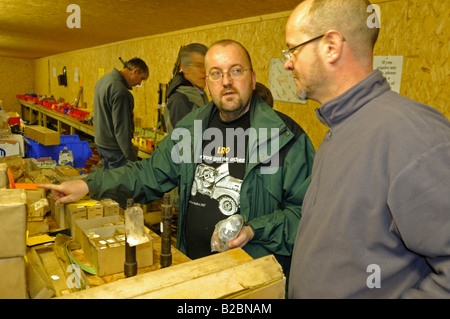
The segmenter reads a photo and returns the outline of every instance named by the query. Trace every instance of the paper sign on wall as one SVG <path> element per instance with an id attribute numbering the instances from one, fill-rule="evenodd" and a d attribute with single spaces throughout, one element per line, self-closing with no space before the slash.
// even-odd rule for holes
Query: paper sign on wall
<path id="1" fill-rule="evenodd" d="M 303 103 L 297 96 L 297 88 L 294 80 L 292 77 L 292 72 L 284 69 L 284 64 L 286 60 L 282 58 L 275 58 L 270 60 L 269 77 L 269 88 L 273 96 L 273 100 L 294 103 Z"/>
<path id="2" fill-rule="evenodd" d="M 398 93 L 400 93 L 401 80 L 403 60 L 403 56 L 373 56 L 373 69 L 379 69 L 387 80 L 390 85 L 392 90 Z"/>

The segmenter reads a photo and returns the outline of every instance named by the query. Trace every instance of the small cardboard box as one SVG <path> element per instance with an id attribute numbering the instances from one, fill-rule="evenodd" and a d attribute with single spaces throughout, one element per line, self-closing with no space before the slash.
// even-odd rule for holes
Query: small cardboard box
<path id="1" fill-rule="evenodd" d="M 88 220 L 76 220 L 77 225 L 76 230 L 78 232 L 77 239 L 80 243 L 86 258 L 92 265 L 99 276 L 108 275 L 124 271 L 125 253 L 125 245 L 119 245 L 116 247 L 110 247 L 103 249 L 97 247 L 89 240 L 88 235 L 94 233 L 98 234 L 102 238 L 114 237 L 117 228 L 123 231 L 125 227 L 123 223 L 123 219 L 119 216 L 110 216 Z M 136 258 L 138 268 L 147 267 L 153 265 L 153 239 L 147 234 L 149 239 L 148 243 L 136 246 Z M 101 225 L 110 225 L 103 227 Z"/>
<path id="2" fill-rule="evenodd" d="M 56 204 L 56 200 L 53 196 L 49 196 L 49 203 L 51 214 L 56 224 L 57 228 L 62 228 L 60 229 L 66 228 L 65 217 L 65 206 L 63 205 L 58 205 Z"/>
<path id="3" fill-rule="evenodd" d="M 99 203 L 92 206 L 88 206 L 86 207 L 87 213 L 87 219 L 92 219 L 102 217 L 104 213 L 102 204 Z"/>
<path id="4" fill-rule="evenodd" d="M 120 208 L 118 203 L 115 201 L 111 199 L 104 199 L 100 200 L 101 205 L 102 204 L 105 218 L 107 216 L 114 216 L 119 215 Z"/>
<path id="5" fill-rule="evenodd" d="M 28 125 L 30 126 L 25 126 L 25 137 L 27 137 L 41 144 L 46 146 L 55 145 L 59 145 L 60 143 L 60 133 L 57 132 L 42 126 L 36 125 Z"/>
<path id="6" fill-rule="evenodd" d="M 0 140 L 7 140 L 14 141 L 18 142 L 19 146 L 20 153 L 19 153 L 21 157 L 25 157 L 25 148 L 24 139 L 22 135 L 18 134 L 12 134 L 10 135 L 0 135 Z M 9 156 L 13 156 L 11 155 L 6 155 Z M 16 155 L 15 153 L 14 155 Z"/>
<path id="7" fill-rule="evenodd" d="M 87 214 L 86 207 L 84 206 L 80 206 L 76 204 L 66 204 L 65 207 L 65 214 L 64 218 L 66 227 L 70 228 L 72 235 L 77 232 L 76 231 L 76 225 L 75 221 L 80 219 L 82 220 L 86 220 L 87 218 Z"/>
<path id="8" fill-rule="evenodd" d="M 0 274 L 2 274 L 0 277 L 0 299 L 25 299 L 29 296 L 27 295 L 26 274 L 26 266 L 25 262 L 24 257 L 16 257 L 12 258 L 0 258 Z"/>
<path id="9" fill-rule="evenodd" d="M 69 165 L 64 165 L 62 166 L 57 166 L 55 167 L 55 171 L 59 176 L 64 177 L 70 177 L 79 176 L 80 174 L 76 169 Z"/>
<path id="10" fill-rule="evenodd" d="M 27 209 L 27 204 L 26 194 L 24 189 L 0 189 L 0 245 L 0 258 L 21 257 L 25 256 L 26 250 Z"/>
<path id="11" fill-rule="evenodd" d="M 12 140 L 0 140 L 0 157 L 7 157 L 16 155 L 20 155 L 20 146 L 19 142 Z"/>

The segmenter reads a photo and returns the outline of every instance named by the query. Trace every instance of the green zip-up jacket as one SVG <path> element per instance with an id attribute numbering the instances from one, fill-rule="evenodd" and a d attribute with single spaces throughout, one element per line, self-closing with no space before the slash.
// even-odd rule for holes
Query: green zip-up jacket
<path id="1" fill-rule="evenodd" d="M 285 274 L 289 274 L 290 259 L 301 215 L 303 199 L 310 182 L 310 177 L 315 151 L 307 134 L 289 117 L 273 110 L 255 93 L 252 99 L 250 110 L 250 124 L 258 134 L 257 138 L 249 141 L 245 174 L 240 192 L 240 212 L 246 224 L 254 230 L 254 237 L 243 249 L 254 258 L 270 254 L 274 255 L 283 267 Z M 210 120 L 218 110 L 212 101 L 204 107 L 191 112 L 179 122 L 174 132 L 162 141 L 150 158 L 137 162 L 132 162 L 123 167 L 108 171 L 99 169 L 93 170 L 85 179 L 89 187 L 90 196 L 95 199 L 109 197 L 124 205 L 127 198 L 133 198 L 137 202 L 145 204 L 161 197 L 175 187 L 179 186 L 180 202 L 178 220 L 177 248 L 185 254 L 185 228 L 187 209 L 197 163 L 195 163 L 202 146 L 202 136 Z M 183 139 L 176 139 L 177 132 L 188 133 L 184 138 L 191 138 L 192 143 L 188 143 L 190 147 L 180 149 Z M 258 132 L 277 132 L 272 135 Z M 179 163 L 180 158 L 189 159 Z"/>

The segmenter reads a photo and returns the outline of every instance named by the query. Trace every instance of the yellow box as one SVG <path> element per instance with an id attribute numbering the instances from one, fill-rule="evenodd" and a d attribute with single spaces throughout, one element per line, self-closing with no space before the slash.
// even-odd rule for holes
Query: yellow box
<path id="1" fill-rule="evenodd" d="M 39 125 L 28 125 L 30 126 L 25 126 L 25 137 L 27 137 L 41 144 L 46 146 L 55 145 L 59 145 L 60 143 L 60 133 Z"/>
<path id="2" fill-rule="evenodd" d="M 83 220 L 76 220 L 77 239 L 80 243 L 86 258 L 93 266 L 99 276 L 108 275 L 124 271 L 125 253 L 125 245 L 120 245 L 115 247 L 111 247 L 107 245 L 100 245 L 92 243 L 87 235 L 94 232 L 100 235 L 101 239 L 114 238 L 116 228 L 124 228 L 124 225 L 114 225 L 103 227 L 101 225 L 106 224 L 117 223 L 123 219 L 119 216 L 109 216 L 100 218 Z M 147 234 L 149 239 L 148 243 L 143 244 L 136 246 L 136 258 L 138 268 L 147 267 L 153 265 L 153 239 Z"/>

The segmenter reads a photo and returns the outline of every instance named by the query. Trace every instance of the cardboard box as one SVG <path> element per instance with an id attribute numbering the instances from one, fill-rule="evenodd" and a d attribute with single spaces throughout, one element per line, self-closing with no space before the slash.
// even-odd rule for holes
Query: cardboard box
<path id="1" fill-rule="evenodd" d="M 7 174 L 8 167 L 6 163 L 0 163 L 0 188 L 7 188 L 9 183 L 9 180 Z"/>
<path id="2" fill-rule="evenodd" d="M 58 228 L 62 229 L 66 228 L 65 215 L 65 205 L 56 205 L 56 201 L 54 197 L 53 196 L 49 196 L 49 203 L 51 214 L 52 217 L 57 227 Z"/>
<path id="3" fill-rule="evenodd" d="M 99 203 L 92 206 L 88 206 L 86 207 L 87 213 L 87 219 L 91 219 L 103 217 L 104 212 L 103 210 L 103 206 Z"/>
<path id="4" fill-rule="evenodd" d="M 72 235 L 73 236 L 76 231 L 75 232 L 76 225 L 75 221 L 80 219 L 83 220 L 87 219 L 87 214 L 86 207 L 84 206 L 80 206 L 76 204 L 67 204 L 63 207 L 65 207 L 65 214 L 64 218 L 65 222 L 65 227 L 70 228 Z"/>
<path id="5" fill-rule="evenodd" d="M 119 245 L 116 247 L 110 247 L 103 249 L 96 246 L 89 240 L 88 235 L 92 233 L 96 233 L 102 238 L 108 238 L 113 237 L 117 229 L 123 229 L 126 227 L 122 224 L 116 225 L 111 225 L 115 223 L 123 223 L 123 219 L 118 216 L 111 216 L 87 220 L 76 220 L 77 239 L 80 243 L 86 258 L 92 265 L 99 276 L 108 275 L 124 271 L 125 253 L 125 245 Z M 147 267 L 153 265 L 153 239 L 147 234 L 149 239 L 148 243 L 136 246 L 136 258 L 138 268 Z M 109 225 L 111 226 L 106 226 L 102 227 L 102 225 Z"/>
<path id="6" fill-rule="evenodd" d="M 102 205 L 103 207 L 103 214 L 105 217 L 110 216 L 114 216 L 119 215 L 120 208 L 119 204 L 115 201 L 111 199 L 103 199 L 99 201 Z"/>
<path id="7" fill-rule="evenodd" d="M 27 137 L 41 144 L 46 146 L 55 145 L 59 145 L 60 143 L 60 133 L 57 132 L 42 126 L 36 125 L 28 125 L 30 126 L 25 126 L 25 137 Z"/>
<path id="8" fill-rule="evenodd" d="M 27 295 L 26 274 L 26 266 L 25 262 L 24 257 L 17 257 L 13 258 L 4 258 L 0 259 L 0 274 L 2 274 L 0 277 L 0 299 L 25 299 L 29 296 Z"/>
<path id="9" fill-rule="evenodd" d="M 26 235 L 27 215 L 26 194 L 24 189 L 0 189 L 0 258 L 21 257 L 25 256 L 26 250 Z"/>
<path id="10" fill-rule="evenodd" d="M 71 177 L 78 176 L 81 174 L 76 169 L 69 165 L 64 165 L 62 166 L 57 166 L 55 167 L 55 171 L 59 176 L 64 177 Z"/>
<path id="11" fill-rule="evenodd" d="M 18 155 L 22 156 L 20 157 L 25 157 L 25 150 L 24 139 L 22 135 L 18 134 L 11 134 L 9 135 L 0 135 L 0 142 L 4 140 L 15 141 L 18 143 L 20 152 Z M 11 155 L 6 155 L 9 156 L 13 156 Z"/>
<path id="12" fill-rule="evenodd" d="M 55 292 L 51 282 L 49 276 L 46 272 L 42 263 L 39 256 L 34 248 L 29 248 L 26 255 L 27 259 L 26 269 L 27 277 L 27 286 L 29 297 L 32 299 L 47 299 L 51 298 L 55 296 Z"/>
<path id="13" fill-rule="evenodd" d="M 12 140 L 0 140 L 0 157 L 7 157 L 16 155 L 20 155 L 20 146 L 19 142 Z"/>

